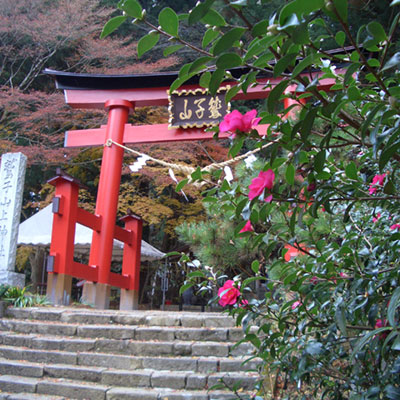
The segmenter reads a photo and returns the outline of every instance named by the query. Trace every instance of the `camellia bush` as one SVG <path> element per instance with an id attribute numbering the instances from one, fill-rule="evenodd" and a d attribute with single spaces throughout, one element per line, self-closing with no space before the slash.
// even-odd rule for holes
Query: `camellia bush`
<path id="1" fill-rule="evenodd" d="M 255 398 L 319 399 L 400 399 L 400 332 L 399 317 L 400 295 L 399 258 L 400 254 L 399 169 L 400 129 L 399 34 L 399 0 L 385 2 L 389 17 L 381 23 L 372 19 L 356 29 L 350 21 L 351 14 L 372 5 L 367 1 L 327 0 L 295 0 L 283 2 L 268 14 L 262 11 L 271 1 L 201 1 L 187 14 L 179 15 L 169 7 L 159 13 L 159 26 L 147 21 L 145 11 L 137 0 L 123 0 L 117 6 L 123 13 L 108 22 L 103 31 L 103 37 L 127 20 L 147 26 L 150 31 L 137 42 L 139 56 L 166 40 L 165 56 L 188 46 L 200 55 L 195 61 L 183 66 L 171 90 L 177 89 L 194 75 L 200 75 L 200 84 L 214 94 L 225 80 L 234 83 L 225 96 L 228 102 L 240 91 L 246 92 L 261 77 L 281 78 L 279 84 L 265 84 L 266 99 L 264 110 L 256 116 L 254 112 L 245 116 L 234 111 L 224 119 L 219 129 L 232 132 L 233 138 L 230 154 L 233 158 L 246 146 L 263 147 L 257 162 L 247 168 L 248 177 L 227 181 L 220 172 L 194 173 L 191 179 L 215 181 L 204 194 L 211 218 L 213 208 L 227 211 L 235 223 L 235 234 L 238 239 L 249 242 L 261 257 L 255 258 L 239 276 L 229 276 L 229 271 L 215 273 L 216 266 L 210 265 L 191 273 L 183 289 L 196 284 L 203 291 L 215 284 L 216 301 L 237 319 L 246 334 L 245 339 L 254 345 L 255 352 L 274 383 L 268 392 L 263 378 Z M 194 27 L 200 23 L 207 27 L 200 46 L 186 42 L 180 35 L 180 26 L 186 23 Z M 280 114 L 276 108 L 285 98 L 293 100 L 291 108 Z M 252 292 L 257 280 L 266 293 L 259 297 Z M 260 136 L 256 129 L 258 124 L 269 124 L 266 135 Z M 230 71 L 237 67 L 244 67 L 242 75 L 235 80 Z M 318 86 L 325 77 L 334 80 L 330 88 Z M 237 397 L 246 398 L 240 391 L 236 391 Z"/>

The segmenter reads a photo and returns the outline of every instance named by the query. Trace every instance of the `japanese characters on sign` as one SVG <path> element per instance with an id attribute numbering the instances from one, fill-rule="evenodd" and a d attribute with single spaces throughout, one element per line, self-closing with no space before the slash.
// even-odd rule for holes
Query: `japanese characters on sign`
<path id="1" fill-rule="evenodd" d="M 188 128 L 212 126 L 218 125 L 229 111 L 230 105 L 225 103 L 225 94 L 229 87 L 225 87 L 220 89 L 214 97 L 208 94 L 206 89 L 185 90 L 172 92 L 169 96 L 169 128 Z"/>
<path id="2" fill-rule="evenodd" d="M 7 153 L 2 155 L 1 159 L 0 178 L 0 271 L 5 270 L 9 271 L 14 269 L 16 245 L 22 200 L 26 161 L 26 157 L 21 153 Z"/>
<path id="3" fill-rule="evenodd" d="M 15 170 L 17 163 L 17 159 L 4 159 L 4 165 L 2 169 L 3 173 L 2 179 L 0 183 L 0 259 L 6 257 L 6 246 L 5 242 L 9 232 L 8 221 L 12 214 L 11 205 L 10 189 L 12 188 L 13 179 Z"/>

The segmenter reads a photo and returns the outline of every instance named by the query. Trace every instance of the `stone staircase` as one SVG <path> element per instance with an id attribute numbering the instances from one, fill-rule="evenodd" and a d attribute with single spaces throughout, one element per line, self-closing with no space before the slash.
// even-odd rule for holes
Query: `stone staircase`
<path id="1" fill-rule="evenodd" d="M 235 343 L 242 338 L 242 329 L 234 327 L 234 322 L 230 317 L 214 313 L 143 311 L 124 311 L 40 307 L 34 308 L 8 308 L 6 318 L 0 319 L 0 399 L 15 400 L 41 399 L 136 400 L 201 400 L 236 399 L 232 392 L 222 388 L 208 390 L 222 381 L 229 387 L 240 384 L 241 399 L 249 399 L 259 377 L 257 370 L 259 360 L 253 359 L 243 365 L 243 361 L 251 356 L 251 345 L 243 343 L 235 347 Z"/>

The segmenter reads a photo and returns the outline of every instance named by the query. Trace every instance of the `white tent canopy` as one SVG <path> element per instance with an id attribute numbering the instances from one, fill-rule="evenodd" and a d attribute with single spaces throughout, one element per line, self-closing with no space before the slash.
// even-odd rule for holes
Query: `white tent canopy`
<path id="1" fill-rule="evenodd" d="M 18 238 L 18 244 L 23 245 L 49 246 L 51 242 L 51 236 L 53 219 L 52 206 L 51 204 L 35 214 L 31 217 L 20 224 Z M 75 250 L 78 252 L 86 251 L 90 248 L 92 236 L 92 230 L 80 224 L 76 224 L 75 241 Z M 152 260 L 161 259 L 165 254 L 143 240 L 141 241 L 141 260 Z M 117 240 L 114 240 L 114 245 L 113 256 L 122 257 L 123 243 Z"/>

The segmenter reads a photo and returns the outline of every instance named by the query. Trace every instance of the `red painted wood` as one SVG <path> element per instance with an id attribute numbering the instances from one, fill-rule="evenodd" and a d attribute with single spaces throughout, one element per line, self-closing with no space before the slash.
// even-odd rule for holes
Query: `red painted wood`
<path id="1" fill-rule="evenodd" d="M 101 228 L 99 232 L 94 231 L 93 233 L 89 264 L 90 265 L 99 267 L 98 282 L 104 284 L 110 284 L 110 270 L 112 255 L 115 226 L 117 211 L 119 190 L 121 175 L 124 150 L 116 145 L 104 146 L 96 207 L 96 215 L 102 215 Z M 114 142 L 122 144 L 124 135 L 124 128 L 128 118 L 128 114 L 132 104 L 124 100 L 114 100 L 105 106 L 109 108 L 109 117 L 106 132 L 106 139 L 112 139 Z"/>
<path id="2" fill-rule="evenodd" d="M 148 143 L 171 142 L 182 141 L 205 140 L 211 140 L 214 136 L 214 132 L 205 132 L 204 128 L 182 129 L 168 129 L 168 124 L 140 125 L 136 126 L 125 124 L 123 144 L 142 143 Z M 104 128 L 95 129 L 68 131 L 65 138 L 65 147 L 74 147 L 97 146 L 104 145 L 106 141 L 106 133 Z M 260 135 L 265 135 L 269 125 L 260 125 L 256 127 Z M 218 137 L 222 139 L 230 137 L 232 133 L 221 133 Z"/>
<path id="3" fill-rule="evenodd" d="M 98 270 L 96 267 L 88 266 L 89 265 L 79 263 L 74 261 L 72 264 L 71 273 L 68 275 L 72 275 L 72 276 L 80 279 L 84 279 L 93 282 L 97 282 L 98 278 Z"/>
<path id="4" fill-rule="evenodd" d="M 83 209 L 78 207 L 77 212 L 77 222 L 96 231 L 100 231 L 101 227 L 101 216 L 98 216 L 91 213 Z"/>
<path id="5" fill-rule="evenodd" d="M 140 276 L 141 243 L 142 237 L 142 219 L 131 216 L 124 217 L 125 225 L 125 229 L 130 231 L 131 237 L 131 243 L 125 243 L 123 252 L 122 275 L 130 276 L 129 286 L 128 290 L 139 290 Z"/>
<path id="6" fill-rule="evenodd" d="M 55 197 L 60 198 L 60 208 L 58 213 L 53 214 L 52 239 L 50 249 L 50 255 L 55 256 L 54 273 L 58 273 L 67 275 L 71 275 L 71 271 L 74 253 L 74 244 L 77 215 L 77 206 L 79 189 L 78 185 L 59 176 L 53 183 L 56 187 Z"/>
<path id="7" fill-rule="evenodd" d="M 125 289 L 129 289 L 130 285 L 130 277 L 128 276 L 121 275 L 116 273 L 110 272 L 109 275 L 109 280 L 108 282 L 111 286 L 118 287 Z"/>
<path id="8" fill-rule="evenodd" d="M 131 232 L 118 226 L 115 226 L 114 238 L 122 242 L 126 243 L 130 245 L 132 243 L 132 239 Z"/>
<path id="9" fill-rule="evenodd" d="M 148 106 L 160 106 L 168 104 L 168 87 L 161 87 L 159 88 L 112 90 L 65 90 L 65 95 L 66 103 L 75 108 L 98 108 L 103 109 L 106 102 L 110 99 L 124 99 L 132 103 L 137 107 Z M 267 97 L 271 89 L 265 86 L 269 84 L 274 86 L 281 81 L 281 78 L 257 79 L 258 85 L 253 87 L 249 87 L 246 94 L 241 92 L 233 99 L 238 100 L 244 99 L 248 100 Z M 322 79 L 319 83 L 320 90 L 328 90 L 336 81 L 331 78 Z M 200 86 L 194 85 L 184 85 L 178 89 L 180 90 L 196 89 Z M 313 80 L 316 76 L 323 76 L 321 72 L 304 75 Z M 229 85 L 234 86 L 236 82 L 225 82 L 220 86 Z M 343 73 L 345 69 L 337 69 L 337 73 Z"/>

